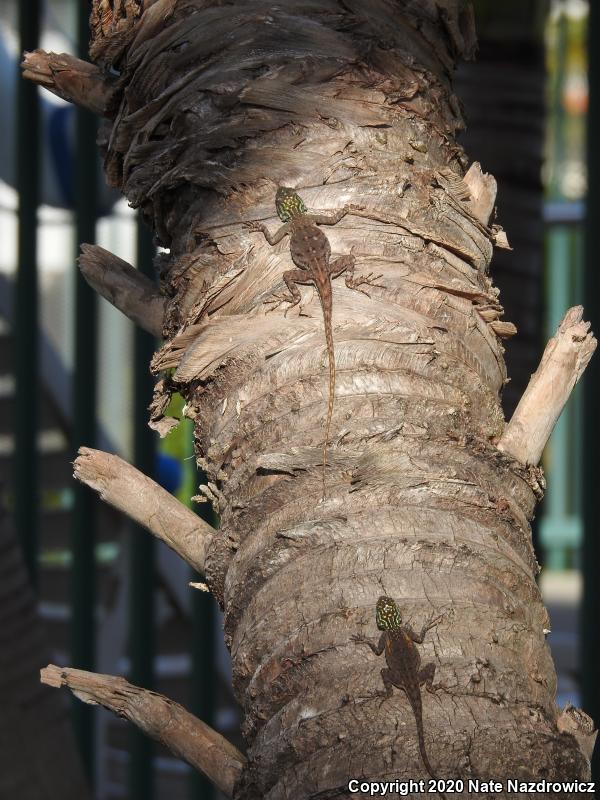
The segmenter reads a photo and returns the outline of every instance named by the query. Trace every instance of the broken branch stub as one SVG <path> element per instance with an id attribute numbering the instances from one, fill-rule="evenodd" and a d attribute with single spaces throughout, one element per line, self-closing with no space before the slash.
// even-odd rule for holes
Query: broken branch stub
<path id="1" fill-rule="evenodd" d="M 203 773 L 224 793 L 230 798 L 246 761 L 242 753 L 221 735 L 176 703 L 161 695 L 131 684 L 122 677 L 98 674 L 71 668 L 62 668 L 51 664 L 41 670 L 41 682 L 56 688 L 66 686 L 83 702 L 94 705 L 100 705 L 133 723 L 151 738 L 164 744 L 172 753 Z"/>
<path id="2" fill-rule="evenodd" d="M 56 54 L 39 49 L 24 54 L 21 66 L 23 77 L 45 88 L 61 98 L 99 115 L 110 117 L 113 111 L 113 100 L 115 93 L 116 79 L 110 76 L 95 65 L 65 53 Z"/>
<path id="3" fill-rule="evenodd" d="M 153 480 L 119 457 L 102 451 L 81 447 L 74 463 L 74 475 L 76 479 L 94 489 L 104 501 L 121 511 L 170 547 L 185 561 L 203 576 L 204 572 L 206 550 L 215 530 Z"/>
<path id="4" fill-rule="evenodd" d="M 497 445 L 499 449 L 524 464 L 538 465 L 543 450 L 564 407 L 596 348 L 597 341 L 590 329 L 590 323 L 582 320 L 583 306 L 576 306 L 568 310 L 560 323 L 556 334 L 547 344 L 538 368 L 533 375 L 510 421 L 506 427 Z"/>
<path id="5" fill-rule="evenodd" d="M 165 305 L 165 300 L 153 282 L 127 262 L 98 245 L 82 244 L 78 263 L 84 278 L 93 289 L 136 324 L 157 338 L 161 337 Z"/>

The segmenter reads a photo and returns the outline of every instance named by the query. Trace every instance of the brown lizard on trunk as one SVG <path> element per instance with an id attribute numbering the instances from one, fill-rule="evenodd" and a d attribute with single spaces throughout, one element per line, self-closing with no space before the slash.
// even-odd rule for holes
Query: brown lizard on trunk
<path id="1" fill-rule="evenodd" d="M 265 224 L 250 221 L 247 225 L 252 231 L 260 231 L 271 246 L 276 245 L 285 235 L 290 235 L 290 252 L 292 260 L 298 269 L 283 272 L 283 279 L 289 291 L 289 296 L 276 297 L 272 311 L 282 302 L 290 302 L 290 308 L 301 302 L 301 295 L 296 284 L 313 284 L 318 292 L 323 312 L 329 367 L 329 396 L 325 438 L 323 446 L 323 500 L 325 496 L 326 457 L 334 402 L 335 382 L 335 363 L 332 327 L 332 280 L 346 272 L 345 283 L 347 287 L 368 294 L 361 285 L 379 286 L 374 282 L 380 277 L 371 275 L 354 278 L 355 258 L 351 253 L 330 261 L 331 249 L 328 239 L 318 225 L 335 225 L 347 214 L 354 210 L 359 210 L 358 206 L 347 205 L 330 215 L 322 214 L 309 214 L 304 203 L 294 189 L 281 187 L 277 190 L 275 202 L 278 216 L 283 223 L 273 236 Z"/>
<path id="2" fill-rule="evenodd" d="M 423 728 L 422 711 L 421 685 L 425 685 L 428 691 L 433 691 L 432 685 L 435 673 L 435 663 L 430 663 L 421 668 L 421 659 L 415 644 L 421 644 L 427 632 L 439 622 L 443 615 L 427 622 L 418 635 L 409 625 L 403 624 L 401 614 L 394 600 L 386 596 L 380 596 L 376 606 L 376 620 L 378 629 L 382 631 L 378 644 L 374 644 L 367 638 L 361 635 L 352 635 L 352 641 L 369 645 L 374 654 L 379 656 L 385 651 L 387 667 L 380 670 L 385 690 L 377 692 L 375 696 L 383 696 L 384 701 L 392 696 L 394 686 L 404 691 L 408 699 L 415 717 L 420 754 L 427 771 L 434 780 L 438 780 L 430 764 L 425 747 Z M 442 797 L 446 797 L 442 792 L 438 792 Z"/>

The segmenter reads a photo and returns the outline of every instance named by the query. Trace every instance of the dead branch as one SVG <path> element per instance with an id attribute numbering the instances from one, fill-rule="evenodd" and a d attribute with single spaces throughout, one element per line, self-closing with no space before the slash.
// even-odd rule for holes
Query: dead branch
<path id="1" fill-rule="evenodd" d="M 497 189 L 497 184 L 495 178 L 491 175 L 482 171 L 481 166 L 479 162 L 473 162 L 464 176 L 463 180 L 469 189 L 470 195 L 467 204 L 473 216 L 483 224 L 487 226 L 495 204 Z"/>
<path id="2" fill-rule="evenodd" d="M 154 481 L 116 455 L 82 446 L 74 463 L 74 476 L 100 494 L 103 500 L 124 513 L 170 547 L 185 561 L 200 573 L 204 573 L 206 550 L 215 530 Z"/>
<path id="3" fill-rule="evenodd" d="M 100 246 L 87 244 L 82 244 L 78 263 L 84 277 L 93 289 L 140 327 L 157 337 L 162 336 L 162 326 L 164 314 L 165 300 L 160 294 L 155 285 L 144 275 L 127 262 Z"/>
<path id="4" fill-rule="evenodd" d="M 81 107 L 103 116 L 109 117 L 113 115 L 113 100 L 116 83 L 115 79 L 101 70 L 95 65 L 65 53 L 57 54 L 39 49 L 24 54 L 22 63 L 23 77 L 47 89 L 58 96 Z"/>
<path id="5" fill-rule="evenodd" d="M 536 465 L 555 425 L 574 387 L 583 373 L 597 345 L 597 341 L 590 329 L 590 323 L 582 321 L 583 311 L 582 305 L 568 310 L 562 320 L 554 337 L 548 342 L 537 370 L 533 375 L 519 403 L 498 444 L 498 448 L 522 463 Z"/>
<path id="6" fill-rule="evenodd" d="M 593 753 L 598 731 L 594 729 L 594 721 L 581 709 L 575 707 L 568 701 L 564 708 L 557 718 L 557 726 L 559 731 L 573 735 L 577 740 L 582 751 L 591 762 Z"/>
<path id="7" fill-rule="evenodd" d="M 164 744 L 172 753 L 203 773 L 223 792 L 230 797 L 246 761 L 242 753 L 222 736 L 176 703 L 163 696 L 131 684 L 122 677 L 103 675 L 71 668 L 62 668 L 51 664 L 41 670 L 41 682 L 56 688 L 66 686 L 83 702 L 94 705 L 100 705 L 133 723 L 151 738 Z"/>

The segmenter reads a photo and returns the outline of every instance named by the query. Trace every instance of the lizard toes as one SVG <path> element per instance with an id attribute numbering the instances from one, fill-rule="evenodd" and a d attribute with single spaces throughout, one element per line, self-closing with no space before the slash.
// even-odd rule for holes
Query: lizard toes
<path id="1" fill-rule="evenodd" d="M 377 286 L 380 288 L 386 288 L 382 285 L 375 282 L 382 277 L 382 273 L 374 276 L 373 273 L 369 273 L 369 274 L 363 277 L 362 280 L 363 283 L 373 286 Z"/>
<path id="2" fill-rule="evenodd" d="M 299 304 L 300 300 L 294 300 L 291 298 L 285 298 L 285 301 L 289 303 L 289 305 L 286 309 L 284 313 L 284 317 L 287 317 L 287 313 L 291 310 L 290 309 Z M 302 306 L 300 306 L 300 315 L 302 315 Z"/>
<path id="3" fill-rule="evenodd" d="M 289 295 L 284 295 L 275 294 L 269 299 L 264 301 L 265 305 L 269 305 L 273 306 L 264 313 L 269 313 L 275 310 L 284 303 L 290 304 L 284 313 L 284 317 L 287 316 L 287 312 L 301 301 L 295 299 Z"/>

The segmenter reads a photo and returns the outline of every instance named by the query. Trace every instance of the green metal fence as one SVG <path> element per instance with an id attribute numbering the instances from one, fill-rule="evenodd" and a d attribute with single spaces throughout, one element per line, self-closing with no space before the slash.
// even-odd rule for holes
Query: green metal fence
<path id="1" fill-rule="evenodd" d="M 582 3 L 555 2 L 551 7 L 546 26 L 547 98 L 545 179 L 547 198 L 544 211 L 546 227 L 545 248 L 545 339 L 552 337 L 566 310 L 576 304 L 588 304 L 583 292 L 584 260 L 584 204 L 582 200 L 585 190 L 585 127 L 587 96 L 586 73 L 586 47 L 587 7 Z M 546 472 L 548 488 L 541 510 L 539 535 L 545 567 L 556 570 L 579 567 L 583 535 L 582 514 L 582 388 L 578 386 L 562 414 L 544 454 L 543 465 Z"/>
<path id="2" fill-rule="evenodd" d="M 548 488 L 541 510 L 540 541 L 545 567 L 556 570 L 579 567 L 583 532 L 581 501 L 582 471 L 582 402 L 581 387 L 577 386 L 554 430 L 544 454 L 543 464 L 546 473 Z M 582 202 L 555 201 L 546 203 L 545 209 L 546 233 L 546 325 L 546 340 L 553 336 L 567 308 L 583 302 L 583 266 L 584 206 Z"/>

